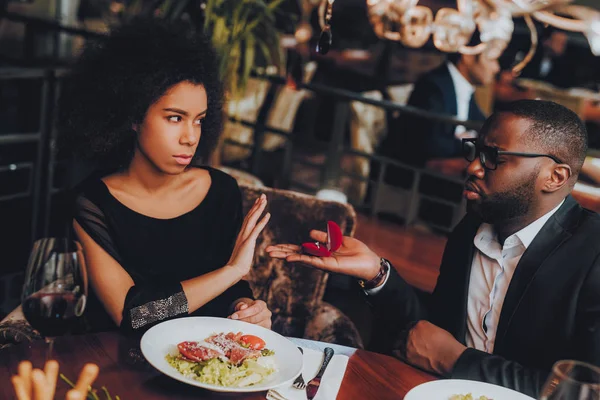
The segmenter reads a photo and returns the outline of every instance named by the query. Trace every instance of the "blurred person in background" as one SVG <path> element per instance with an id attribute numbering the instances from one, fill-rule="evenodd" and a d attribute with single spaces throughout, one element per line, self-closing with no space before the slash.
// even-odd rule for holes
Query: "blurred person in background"
<path id="1" fill-rule="evenodd" d="M 568 38 L 567 33 L 550 27 L 545 29 L 540 40 L 540 44 L 533 58 L 521 72 L 520 77 L 547 82 L 555 86 L 566 88 L 573 86 L 573 67 L 572 62 L 565 57 L 568 44 Z M 515 63 L 520 62 L 525 56 L 525 52 L 518 52 L 515 58 Z"/>
<path id="2" fill-rule="evenodd" d="M 476 86 L 492 84 L 499 69 L 498 62 L 481 55 L 462 55 L 457 53 L 449 55 L 447 62 L 420 77 L 416 83 L 408 101 L 407 105 L 445 116 L 455 116 L 462 120 L 482 121 L 486 118 L 475 101 L 474 94 Z M 462 172 L 467 166 L 461 156 L 461 139 L 475 135 L 461 125 L 454 125 L 408 114 L 402 114 L 390 124 L 387 136 L 380 145 L 378 153 L 422 168 L 429 159 L 457 159 L 457 170 Z M 391 167 L 386 175 L 386 182 L 394 183 L 398 179 L 394 176 L 398 173 Z"/>
<path id="3" fill-rule="evenodd" d="M 540 32 L 539 44 L 533 57 L 521 72 L 516 76 L 512 73 L 511 68 L 523 60 L 526 55 L 526 51 L 520 50 L 515 53 L 508 50 L 502 57 L 503 71 L 499 74 L 499 78 L 495 88 L 495 109 L 501 109 L 505 105 L 511 102 L 523 99 L 535 99 L 535 92 L 530 88 L 520 85 L 518 79 L 523 78 L 547 83 L 562 88 L 567 88 L 575 85 L 575 75 L 572 61 L 565 56 L 568 46 L 568 37 L 565 32 L 549 27 Z"/>
<path id="4" fill-rule="evenodd" d="M 407 105 L 443 116 L 455 116 L 460 120 L 483 121 L 485 116 L 476 102 L 474 95 L 476 87 L 492 84 L 500 68 L 497 60 L 489 59 L 484 55 L 463 55 L 457 53 L 449 55 L 447 62 L 420 77 L 417 81 L 408 101 Z M 468 164 L 461 155 L 461 138 L 476 137 L 476 132 L 465 127 L 405 113 L 400 113 L 399 117 L 391 120 L 385 138 L 379 146 L 377 153 L 420 168 L 427 167 L 451 176 L 462 176 Z M 423 193 L 452 202 L 461 202 L 461 186 L 448 181 L 426 177 L 420 184 L 420 189 Z M 419 208 L 419 218 L 439 226 L 451 226 L 453 211 L 452 207 L 425 199 Z M 391 185 L 410 188 L 413 176 L 411 172 L 389 164 L 384 177 L 384 182 Z M 376 162 L 371 162 L 371 177 L 376 180 L 380 165 Z M 475 44 L 478 39 L 473 39 L 471 44 Z"/>

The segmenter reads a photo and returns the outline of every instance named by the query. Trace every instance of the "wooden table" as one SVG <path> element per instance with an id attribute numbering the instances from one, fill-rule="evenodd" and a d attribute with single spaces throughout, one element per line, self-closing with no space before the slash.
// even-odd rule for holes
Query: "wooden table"
<path id="1" fill-rule="evenodd" d="M 53 354 L 60 364 L 60 372 L 75 381 L 83 365 L 88 362 L 96 363 L 100 368 L 100 374 L 94 385 L 96 389 L 106 386 L 112 396 L 119 395 L 122 400 L 195 399 L 237 399 L 252 400 L 265 399 L 266 392 L 238 396 L 230 394 L 217 394 L 181 383 L 161 374 L 147 363 L 139 350 L 139 341 L 123 337 L 116 332 L 102 333 L 56 338 Z M 350 358 L 338 398 L 345 400 L 357 399 L 368 400 L 402 399 L 409 390 L 419 384 L 436 379 L 435 377 L 411 367 L 391 357 L 358 349 Z M 12 347 L 0 351 L 0 399 L 15 399 L 9 377 L 16 372 L 17 364 L 22 360 L 31 360 L 35 367 L 42 367 L 45 359 L 46 344 L 42 341 Z M 69 387 L 59 379 L 56 399 L 63 399 Z"/>

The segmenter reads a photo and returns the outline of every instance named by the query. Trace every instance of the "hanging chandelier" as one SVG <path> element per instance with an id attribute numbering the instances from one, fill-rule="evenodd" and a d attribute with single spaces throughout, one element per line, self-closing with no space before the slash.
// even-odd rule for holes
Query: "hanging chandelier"
<path id="1" fill-rule="evenodd" d="M 435 15 L 429 7 L 418 5 L 419 0 L 366 0 L 369 19 L 376 35 L 380 38 L 399 42 L 408 47 L 418 48 L 424 45 L 432 36 L 434 46 L 444 52 L 458 52 L 464 54 L 485 54 L 488 58 L 496 59 L 500 56 L 510 42 L 514 29 L 513 17 L 523 17 L 530 31 L 531 47 L 526 57 L 512 69 L 517 73 L 531 60 L 537 47 L 537 31 L 533 20 L 564 30 L 583 33 L 587 37 L 593 55 L 600 55 L 600 11 L 583 6 L 571 5 L 572 0 L 457 0 L 457 8 L 440 8 Z M 316 51 L 322 54 L 326 53 L 332 41 L 332 33 L 330 25 L 334 0 L 303 0 L 313 7 L 319 6 L 319 19 L 322 30 Z M 479 32 L 480 43 L 474 47 L 468 45 L 475 31 Z"/>
<path id="2" fill-rule="evenodd" d="M 600 12 L 587 7 L 571 5 L 572 0 L 457 0 L 457 9 L 442 8 L 434 15 L 430 8 L 418 5 L 418 0 L 366 0 L 369 18 L 377 37 L 400 42 L 409 47 L 422 47 L 432 35 L 435 48 L 445 52 L 458 52 L 464 54 L 484 54 L 493 60 L 500 56 L 510 41 L 514 28 L 513 17 L 523 17 L 528 25 L 531 36 L 531 48 L 526 58 L 513 69 L 518 73 L 529 61 L 535 52 L 537 44 L 537 33 L 533 20 L 564 30 L 583 33 L 587 38 L 594 55 L 600 55 Z M 478 29 L 481 43 L 476 46 L 468 46 L 470 39 Z"/>

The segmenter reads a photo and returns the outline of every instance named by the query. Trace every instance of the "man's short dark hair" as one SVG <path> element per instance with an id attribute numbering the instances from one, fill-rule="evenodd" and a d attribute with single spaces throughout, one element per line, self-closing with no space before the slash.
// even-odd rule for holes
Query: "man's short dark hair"
<path id="1" fill-rule="evenodd" d="M 492 116 L 486 125 L 491 124 L 503 113 L 509 113 L 530 120 L 532 124 L 526 133 L 528 141 L 545 153 L 553 155 L 569 165 L 574 175 L 578 175 L 586 156 L 588 145 L 587 131 L 584 124 L 575 112 L 561 105 L 550 101 L 534 100 L 520 100 L 508 104 Z"/>
<path id="2" fill-rule="evenodd" d="M 136 141 L 133 125 L 142 122 L 148 109 L 172 87 L 181 82 L 188 82 L 203 86 L 207 93 L 208 111 L 202 127 L 202 135 L 196 153 L 197 157 L 206 158 L 218 142 L 223 119 L 223 93 L 217 67 L 217 59 L 215 51 L 207 38 L 183 22 L 171 23 L 156 19 L 137 19 L 117 28 L 104 40 L 88 43 L 65 83 L 59 103 L 58 129 L 61 134 L 59 144 L 63 152 L 76 154 L 79 158 L 97 161 L 104 167 L 124 167 L 131 161 Z"/>

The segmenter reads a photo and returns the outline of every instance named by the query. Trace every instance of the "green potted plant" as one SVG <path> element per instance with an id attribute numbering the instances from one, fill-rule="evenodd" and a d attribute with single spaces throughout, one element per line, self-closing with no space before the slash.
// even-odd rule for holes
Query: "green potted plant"
<path id="1" fill-rule="evenodd" d="M 112 2 L 108 6 L 111 21 L 119 23 L 136 16 L 152 16 L 174 20 L 184 18 L 189 20 L 210 37 L 220 58 L 219 63 L 220 72 L 229 98 L 237 98 L 243 94 L 253 69 L 263 69 L 269 66 L 276 66 L 279 70 L 283 64 L 280 46 L 280 34 L 276 25 L 276 19 L 282 0 L 161 0 L 155 1 L 132 0 L 120 2 Z"/>
<path id="2" fill-rule="evenodd" d="M 276 13 L 283 0 L 207 0 L 205 9 L 204 30 L 210 37 L 220 57 L 220 69 L 221 75 L 230 96 L 236 98 L 243 94 L 252 70 L 275 65 L 279 70 L 282 65 L 282 55 L 279 42 L 280 38 L 276 25 Z"/>
<path id="3" fill-rule="evenodd" d="M 136 16 L 151 16 L 173 20 L 187 19 L 204 31 L 211 40 L 218 54 L 220 75 L 225 87 L 227 100 L 233 101 L 231 108 L 236 109 L 236 104 L 246 93 L 248 82 L 253 70 L 261 72 L 272 66 L 281 71 L 284 62 L 280 45 L 280 33 L 277 28 L 276 21 L 283 0 L 157 0 L 151 1 L 131 0 L 120 2 L 112 2 L 110 8 L 111 20 L 118 23 Z M 214 166 L 220 166 L 225 133 L 208 163 Z"/>

